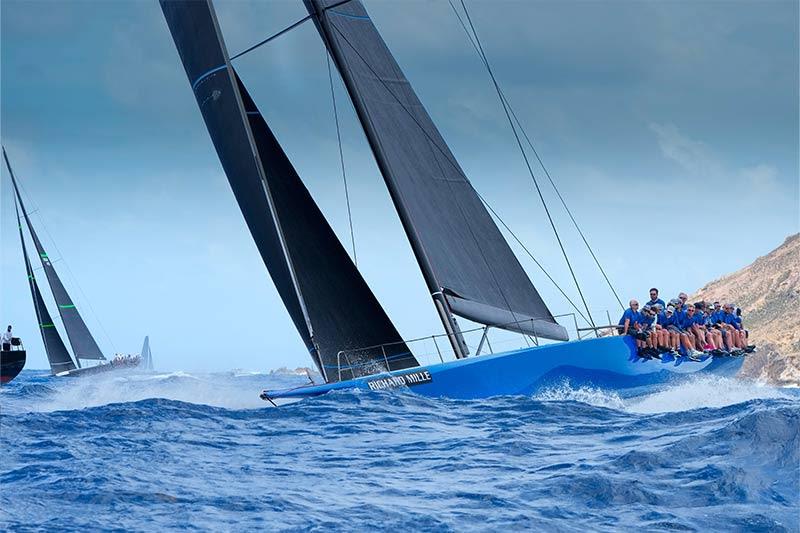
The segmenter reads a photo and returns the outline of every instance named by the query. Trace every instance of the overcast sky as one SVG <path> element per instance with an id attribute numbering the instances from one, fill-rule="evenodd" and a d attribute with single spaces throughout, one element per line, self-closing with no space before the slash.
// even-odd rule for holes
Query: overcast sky
<path id="1" fill-rule="evenodd" d="M 495 73 L 621 297 L 645 299 L 648 287 L 658 285 L 666 297 L 693 290 L 773 249 L 798 227 L 798 2 L 490 1 L 466 1 Z M 153 1 L 2 1 L 2 137 L 42 238 L 80 309 L 105 352 L 138 352 L 142 337 L 149 333 L 158 368 L 167 369 L 264 369 L 311 364 L 250 237 L 213 148 L 157 2 Z M 399 2 L 365 0 L 368 11 L 470 179 L 572 298 L 576 294 L 489 78 L 446 0 Z M 299 172 L 348 249 L 350 244 L 324 51 L 314 26 L 308 23 L 236 61 L 237 68 Z M 441 332 L 425 286 L 346 94 L 338 78 L 336 84 L 360 269 L 405 338 Z M 28 348 L 29 368 L 47 367 L 24 272 L 7 175 L 3 168 L 0 322 L 13 324 Z M 238 52 L 306 15 L 301 0 L 262 2 L 214 2 L 229 51 Z M 593 310 L 620 309 L 548 188 L 546 194 Z M 554 313 L 570 312 L 570 307 L 517 245 L 512 246 Z"/>

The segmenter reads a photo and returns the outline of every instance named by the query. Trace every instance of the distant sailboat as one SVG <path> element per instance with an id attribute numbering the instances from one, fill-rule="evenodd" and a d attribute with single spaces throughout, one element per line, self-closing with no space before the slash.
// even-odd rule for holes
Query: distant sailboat
<path id="1" fill-rule="evenodd" d="M 60 279 L 36 233 L 26 210 L 12 169 L 4 147 L 2 147 L 3 155 L 12 183 L 15 194 L 15 207 L 21 245 L 34 306 L 45 349 L 52 373 L 57 376 L 73 376 L 91 374 L 127 367 L 136 366 L 138 359 L 126 358 L 124 364 L 120 363 L 121 359 L 117 359 L 114 364 L 108 362 L 96 342 Z M 20 211 L 21 211 L 47 278 L 74 355 L 74 359 L 69 353 L 51 317 L 39 288 L 28 254 L 24 237 Z M 82 367 L 81 360 L 99 361 L 97 365 Z"/>
<path id="2" fill-rule="evenodd" d="M 145 370 L 152 371 L 153 367 L 152 354 L 150 349 L 149 336 L 145 336 L 142 348 L 140 355 L 141 359 L 140 367 Z"/>
<path id="3" fill-rule="evenodd" d="M 418 262 L 456 360 L 421 366 L 378 302 L 311 197 L 231 64 L 211 1 L 161 0 L 161 6 L 212 140 L 245 219 L 270 274 L 325 383 L 262 393 L 264 399 L 309 397 L 348 387 L 375 390 L 406 386 L 423 395 L 462 398 L 475 398 L 511 394 L 528 394 L 549 381 L 566 377 L 621 388 L 668 380 L 678 375 L 700 371 L 731 375 L 741 367 L 742 358 L 711 358 L 668 362 L 638 357 L 633 339 L 625 335 L 533 346 L 502 353 L 479 355 L 490 327 L 518 333 L 534 340 L 566 341 L 570 338 L 543 301 L 358 0 L 304 0 L 305 5 L 342 78 Z M 485 326 L 483 339 L 472 358 L 456 320 L 456 315 Z"/>

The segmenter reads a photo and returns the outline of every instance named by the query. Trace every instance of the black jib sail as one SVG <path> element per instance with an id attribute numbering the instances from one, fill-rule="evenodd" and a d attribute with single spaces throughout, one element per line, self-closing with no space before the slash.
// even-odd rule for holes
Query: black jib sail
<path id="1" fill-rule="evenodd" d="M 449 309 L 455 314 L 477 322 L 556 340 L 569 340 L 566 330 L 557 323 L 508 245 L 376 29 L 363 6 L 358 0 L 303 0 L 341 74 L 433 297 L 440 302 L 443 295 Z"/>
<path id="2" fill-rule="evenodd" d="M 35 310 L 46 353 L 52 373 L 56 374 L 60 372 L 72 370 L 76 368 L 58 331 L 47 309 L 35 278 L 27 252 L 22 229 L 22 224 L 17 203 L 15 198 L 15 208 L 25 266 Z"/>
<path id="3" fill-rule="evenodd" d="M 230 64 L 229 58 L 210 2 L 162 0 L 161 6 L 218 155 L 252 235 L 277 288 L 299 332 L 326 381 L 337 381 L 374 373 L 384 369 L 395 370 L 417 366 L 417 362 L 349 257 L 300 179 Z"/>
<path id="4" fill-rule="evenodd" d="M 34 229 L 26 211 L 14 176 L 4 149 L 3 154 L 8 168 L 19 205 L 39 256 L 66 331 L 76 359 L 83 359 L 104 360 L 105 358 L 62 283 L 40 241 Z"/>

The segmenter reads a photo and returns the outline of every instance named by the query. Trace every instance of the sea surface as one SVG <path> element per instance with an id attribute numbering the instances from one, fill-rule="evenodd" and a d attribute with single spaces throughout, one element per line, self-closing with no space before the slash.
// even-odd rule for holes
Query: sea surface
<path id="1" fill-rule="evenodd" d="M 183 372 L 94 376 L 82 379 L 54 379 L 45 372 L 27 370 L 0 392 L 0 529 L 10 531 L 165 530 L 178 528 L 221 531 L 265 530 L 358 531 L 614 531 L 623 530 L 718 531 L 800 531 L 800 393 L 734 380 L 704 378 L 626 398 L 610 392 L 562 384 L 534 397 L 508 397 L 477 401 L 431 400 L 407 392 L 339 393 L 274 409 L 257 398 L 262 387 L 301 384 L 306 378 L 235 371 L 213 374 Z"/>

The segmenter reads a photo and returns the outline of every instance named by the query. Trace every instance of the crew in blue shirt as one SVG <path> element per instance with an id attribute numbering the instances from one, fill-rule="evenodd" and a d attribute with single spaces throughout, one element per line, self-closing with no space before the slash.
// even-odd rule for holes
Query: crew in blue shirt
<path id="1" fill-rule="evenodd" d="M 683 329 L 683 324 L 685 316 L 685 311 L 682 303 L 680 299 L 677 298 L 670 300 L 669 305 L 674 308 L 674 315 L 675 317 L 673 325 L 679 329 Z"/>
<path id="2" fill-rule="evenodd" d="M 657 304 L 660 304 L 662 308 L 667 307 L 663 300 L 658 297 L 659 293 L 658 288 L 651 288 L 649 292 L 650 297 L 650 301 L 645 304 L 653 307 Z"/>
<path id="3" fill-rule="evenodd" d="M 716 301 L 713 305 L 713 311 L 710 312 L 709 317 L 709 322 L 713 325 L 718 324 L 721 320 L 722 309 L 721 308 L 720 302 Z"/>
<path id="4" fill-rule="evenodd" d="M 629 304 L 630 306 L 627 310 L 626 309 L 618 323 L 618 330 L 621 335 L 626 335 L 633 330 L 635 324 L 641 323 L 641 313 L 638 311 L 639 307 L 639 303 L 635 300 L 631 300 Z"/>
<path id="5" fill-rule="evenodd" d="M 658 323 L 663 329 L 662 339 L 666 341 L 666 345 L 674 352 L 678 352 L 680 348 L 680 337 L 679 328 L 676 324 L 675 310 L 672 305 L 668 305 L 665 312 L 658 315 Z"/>

